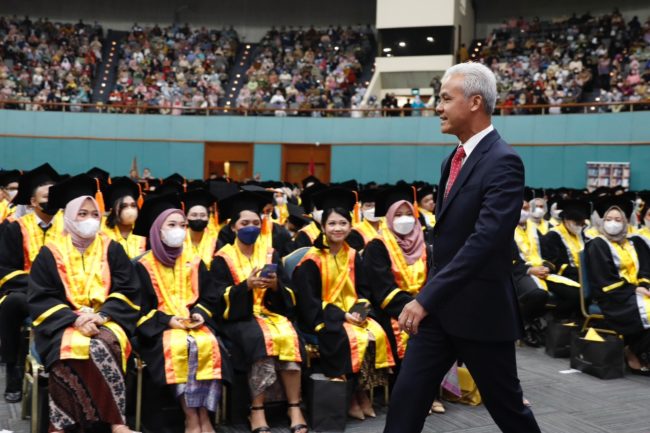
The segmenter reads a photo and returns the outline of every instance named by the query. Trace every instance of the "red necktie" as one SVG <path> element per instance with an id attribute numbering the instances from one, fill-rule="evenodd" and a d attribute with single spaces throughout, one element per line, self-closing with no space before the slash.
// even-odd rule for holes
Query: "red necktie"
<path id="1" fill-rule="evenodd" d="M 466 156 L 464 148 L 461 144 L 457 149 L 452 159 L 451 167 L 450 172 L 446 186 L 444 197 L 446 199 L 457 177 L 461 170 L 462 166 L 462 162 L 465 156 Z"/>

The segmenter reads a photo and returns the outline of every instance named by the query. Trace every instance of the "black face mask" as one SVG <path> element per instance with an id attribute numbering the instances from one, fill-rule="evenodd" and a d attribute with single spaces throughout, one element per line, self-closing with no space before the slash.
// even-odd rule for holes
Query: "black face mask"
<path id="1" fill-rule="evenodd" d="M 52 209 L 48 208 L 48 202 L 46 201 L 44 202 L 40 202 L 38 206 L 41 211 L 42 212 L 47 215 L 54 216 L 57 212 L 59 210 L 55 209 Z"/>
<path id="2" fill-rule="evenodd" d="M 208 224 L 208 220 L 198 219 L 191 219 L 193 220 L 188 220 L 188 225 L 191 230 L 196 232 L 200 232 L 205 230 Z"/>

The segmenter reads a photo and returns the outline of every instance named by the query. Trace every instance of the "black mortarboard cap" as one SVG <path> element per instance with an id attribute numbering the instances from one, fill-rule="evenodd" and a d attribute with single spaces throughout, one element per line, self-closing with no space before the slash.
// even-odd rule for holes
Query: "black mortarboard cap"
<path id="1" fill-rule="evenodd" d="M 420 186 L 416 191 L 416 195 L 418 203 L 419 202 L 425 197 L 429 195 L 434 195 L 434 188 L 432 185 L 427 184 Z M 434 196 L 434 200 L 435 200 L 435 196 Z"/>
<path id="2" fill-rule="evenodd" d="M 629 221 L 634 211 L 634 203 L 633 198 L 628 192 L 621 195 L 602 197 L 594 203 L 594 209 L 602 219 L 607 211 L 614 206 L 618 207 L 624 212 L 626 217 Z"/>
<path id="3" fill-rule="evenodd" d="M 130 196 L 137 202 L 140 196 L 140 189 L 137 183 L 127 177 L 116 177 L 111 180 L 111 184 L 107 187 L 104 194 L 106 209 L 112 209 L 116 202 L 121 198 L 128 196 Z"/>
<path id="4" fill-rule="evenodd" d="M 351 212 L 356 202 L 356 196 L 353 191 L 346 188 L 338 187 L 331 187 L 313 195 L 312 200 L 313 206 L 320 210 L 324 210 L 332 208 L 340 208 L 345 210 Z"/>
<path id="5" fill-rule="evenodd" d="M 90 196 L 94 198 L 97 190 L 96 182 L 95 179 L 85 174 L 80 174 L 56 183 L 50 188 L 49 193 L 47 208 L 52 211 L 65 208 L 70 201 L 82 196 Z"/>
<path id="6" fill-rule="evenodd" d="M 208 184 L 208 188 L 210 192 L 214 195 L 218 202 L 225 199 L 230 196 L 235 194 L 239 192 L 239 188 L 237 184 L 228 182 L 216 181 L 210 181 Z"/>
<path id="7" fill-rule="evenodd" d="M 192 207 L 199 205 L 205 207 L 209 211 L 211 207 L 216 201 L 214 196 L 208 191 L 204 189 L 195 189 L 181 195 L 181 200 L 184 204 L 184 208 L 186 215 Z"/>
<path id="8" fill-rule="evenodd" d="M 6 187 L 9 183 L 18 182 L 21 176 L 22 176 L 22 172 L 18 170 L 2 170 L 0 173 L 0 187 Z"/>
<path id="9" fill-rule="evenodd" d="M 218 206 L 220 219 L 230 219 L 234 221 L 238 217 L 240 212 L 246 210 L 261 214 L 263 208 L 268 204 L 272 204 L 272 197 L 270 200 L 268 197 L 255 192 L 244 190 L 228 197 L 226 199 L 219 201 Z"/>
<path id="10" fill-rule="evenodd" d="M 313 185 L 304 189 L 300 195 L 301 199 L 301 203 L 306 212 L 311 213 L 313 209 L 313 204 L 312 197 L 316 194 L 328 188 L 323 183 L 317 183 Z"/>
<path id="11" fill-rule="evenodd" d="M 133 233 L 137 235 L 148 237 L 151 226 L 158 216 L 164 211 L 168 209 L 181 209 L 181 203 L 178 194 L 171 193 L 173 194 L 167 194 L 151 196 L 145 200 L 137 218 Z"/>
<path id="12" fill-rule="evenodd" d="M 359 201 L 363 203 L 371 203 L 376 201 L 376 198 L 379 191 L 377 188 L 368 188 L 361 190 L 359 193 Z"/>
<path id="13" fill-rule="evenodd" d="M 311 185 L 308 184 L 320 184 L 321 182 L 318 178 L 312 175 L 310 175 L 302 180 L 302 184 L 303 188 L 306 188 Z"/>
<path id="14" fill-rule="evenodd" d="M 287 206 L 289 214 L 288 218 L 291 223 L 299 229 L 300 228 L 308 224 L 312 221 L 310 218 L 305 215 L 306 213 L 304 209 L 300 206 L 291 203 L 287 203 Z"/>
<path id="15" fill-rule="evenodd" d="M 18 192 L 13 201 L 14 204 L 19 204 L 26 205 L 30 204 L 30 200 L 35 190 L 40 186 L 49 183 L 54 183 L 60 180 L 59 174 L 47 163 L 46 163 L 28 172 L 26 172 L 19 178 L 19 187 Z"/>
<path id="16" fill-rule="evenodd" d="M 560 200 L 558 203 L 558 208 L 562 210 L 561 217 L 562 219 L 566 219 L 578 221 L 588 219 L 591 213 L 591 207 L 589 202 L 582 200 L 570 199 L 565 200 Z"/>
<path id="17" fill-rule="evenodd" d="M 375 203 L 375 217 L 381 217 L 386 215 L 390 206 L 399 201 L 405 200 L 412 204 L 414 201 L 414 192 L 412 187 L 404 183 L 384 189 L 378 193 Z"/>

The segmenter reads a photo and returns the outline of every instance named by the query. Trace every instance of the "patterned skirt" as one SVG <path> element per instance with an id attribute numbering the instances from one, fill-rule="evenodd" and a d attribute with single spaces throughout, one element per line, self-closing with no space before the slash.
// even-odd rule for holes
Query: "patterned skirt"
<path id="1" fill-rule="evenodd" d="M 188 408 L 205 408 L 211 411 L 215 412 L 221 396 L 221 386 L 219 381 L 215 380 L 197 380 L 196 375 L 198 368 L 198 347 L 195 340 L 192 336 L 188 336 L 187 339 L 189 351 L 188 366 L 188 378 L 187 383 L 175 385 L 175 394 L 177 398 L 183 398 Z"/>
<path id="2" fill-rule="evenodd" d="M 106 328 L 100 328 L 99 334 L 90 340 L 90 356 L 88 360 L 61 360 L 54 363 L 49 371 L 49 403 L 50 431 L 64 430 L 75 426 L 78 431 L 82 432 L 90 428 L 92 424 L 100 422 L 111 425 L 125 424 L 126 389 L 124 375 L 121 368 L 121 351 L 119 342 L 113 333 Z"/>

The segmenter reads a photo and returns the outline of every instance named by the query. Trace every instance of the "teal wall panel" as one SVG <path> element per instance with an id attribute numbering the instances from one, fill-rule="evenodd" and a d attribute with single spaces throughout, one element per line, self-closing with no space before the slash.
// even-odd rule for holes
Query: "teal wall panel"
<path id="1" fill-rule="evenodd" d="M 278 144 L 254 144 L 254 156 L 253 173 L 255 174 L 259 173 L 262 179 L 280 179 L 281 175 L 282 146 Z"/>
<path id="2" fill-rule="evenodd" d="M 389 118 L 293 118 L 225 116 L 172 116 L 45 112 L 31 112 L 0 110 L 0 166 L 28 169 L 47 161 L 61 171 L 72 173 L 96 165 L 106 169 L 115 175 L 126 175 L 135 156 L 140 170 L 146 166 L 159 178 L 177 171 L 190 178 L 201 177 L 203 170 L 203 145 L 205 141 L 255 143 L 254 171 L 268 179 L 281 177 L 281 143 L 323 143 L 332 145 L 332 181 L 357 178 L 361 181 L 393 182 L 400 179 L 437 181 L 440 174 L 440 164 L 457 142 L 457 138 L 440 133 L 439 120 L 434 117 Z M 525 165 L 527 183 L 536 186 L 584 187 L 587 161 L 631 161 L 633 188 L 649 188 L 650 179 L 650 112 L 523 116 L 497 116 L 492 121 L 500 133 L 521 155 Z"/>

